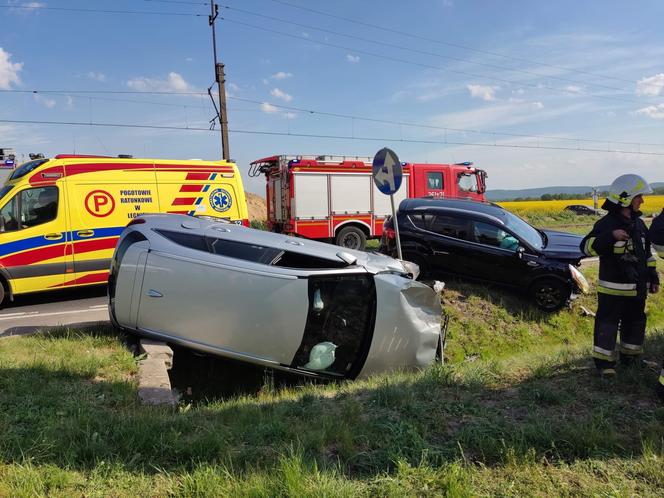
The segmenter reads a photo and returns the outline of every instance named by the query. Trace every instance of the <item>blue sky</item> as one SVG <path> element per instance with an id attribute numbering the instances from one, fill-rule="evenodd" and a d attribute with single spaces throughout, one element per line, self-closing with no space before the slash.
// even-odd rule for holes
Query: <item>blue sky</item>
<path id="1" fill-rule="evenodd" d="M 442 162 L 472 161 L 489 172 L 489 188 L 522 188 L 552 185 L 601 185 L 626 172 L 639 172 L 652 181 L 664 181 L 664 3 L 660 1 L 477 1 L 443 0 L 386 1 L 224 0 L 220 5 L 217 33 L 219 58 L 226 64 L 230 153 L 244 174 L 247 190 L 263 194 L 263 180 L 246 178 L 249 161 L 272 154 L 324 154 L 370 156 L 384 146 L 392 148 L 403 161 Z M 141 125 L 207 129 L 214 112 L 208 95 L 174 93 L 204 93 L 213 81 L 211 32 L 208 25 L 209 2 L 157 0 L 44 0 L 40 1 L 0 0 L 0 120 L 18 120 Z M 119 154 L 171 158 L 220 158 L 220 132 L 74 125 L 23 124 L 0 121 L 0 147 L 14 147 L 18 152 Z M 148 12 L 153 14 L 115 13 L 107 11 Z M 35 90 L 60 93 L 20 93 Z M 79 92 L 142 92 L 138 93 L 83 93 Z"/>

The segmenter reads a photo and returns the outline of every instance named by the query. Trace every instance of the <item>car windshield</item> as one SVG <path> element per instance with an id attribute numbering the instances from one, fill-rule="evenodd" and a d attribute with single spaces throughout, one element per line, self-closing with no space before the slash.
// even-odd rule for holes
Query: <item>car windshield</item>
<path id="1" fill-rule="evenodd" d="M 508 211 L 504 211 L 505 215 L 505 226 L 521 239 L 528 243 L 529 245 L 538 250 L 543 249 L 544 245 L 543 237 L 539 231 L 517 216 Z"/>

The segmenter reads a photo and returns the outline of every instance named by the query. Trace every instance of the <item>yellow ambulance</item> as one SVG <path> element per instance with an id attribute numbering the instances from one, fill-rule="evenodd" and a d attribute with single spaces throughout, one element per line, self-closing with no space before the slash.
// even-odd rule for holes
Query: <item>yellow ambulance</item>
<path id="1" fill-rule="evenodd" d="M 224 219 L 237 224 L 249 225 L 248 214 L 242 180 L 236 164 L 224 161 L 138 159 L 127 157 L 116 158 L 102 156 L 58 155 L 53 158 L 39 158 L 22 164 L 13 171 L 0 191 L 0 303 L 18 294 L 101 283 L 106 283 L 111 259 L 119 235 L 128 222 L 143 213 L 173 213 Z"/>

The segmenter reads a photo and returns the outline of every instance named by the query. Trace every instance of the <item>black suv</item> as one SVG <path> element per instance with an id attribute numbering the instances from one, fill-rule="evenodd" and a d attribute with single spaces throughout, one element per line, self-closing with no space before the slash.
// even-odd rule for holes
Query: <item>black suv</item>
<path id="1" fill-rule="evenodd" d="M 459 199 L 415 198 L 402 201 L 397 213 L 403 258 L 419 265 L 421 274 L 433 277 L 446 274 L 510 286 L 528 293 L 540 308 L 552 312 L 565 305 L 573 292 L 588 291 L 588 283 L 577 267 L 584 256 L 579 247 L 582 237 L 568 233 L 536 229 L 517 216 L 495 204 Z M 389 217 L 385 223 L 379 251 L 396 257 L 396 243 L 393 221 Z"/>

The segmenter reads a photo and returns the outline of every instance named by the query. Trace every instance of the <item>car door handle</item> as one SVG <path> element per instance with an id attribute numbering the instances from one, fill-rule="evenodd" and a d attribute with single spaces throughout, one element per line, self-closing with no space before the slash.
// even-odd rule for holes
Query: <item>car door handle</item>
<path id="1" fill-rule="evenodd" d="M 149 289 L 151 290 L 148 290 L 147 295 L 148 297 L 159 298 L 163 297 L 163 294 L 153 289 Z"/>
<path id="2" fill-rule="evenodd" d="M 432 251 L 434 255 L 448 255 L 451 254 L 447 251 L 434 251 L 436 250 Z"/>
<path id="3" fill-rule="evenodd" d="M 61 232 L 59 233 L 49 233 L 44 235 L 44 238 L 48 240 L 58 240 L 63 238 L 63 234 Z"/>
<path id="4" fill-rule="evenodd" d="M 82 238 L 90 237 L 94 236 L 94 230 L 81 230 L 77 232 L 78 237 L 84 237 Z"/>
<path id="5" fill-rule="evenodd" d="M 528 266 L 535 267 L 539 266 L 539 263 L 533 261 L 529 261 L 526 263 Z"/>

